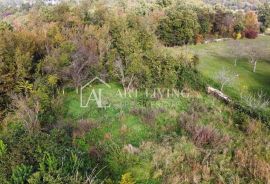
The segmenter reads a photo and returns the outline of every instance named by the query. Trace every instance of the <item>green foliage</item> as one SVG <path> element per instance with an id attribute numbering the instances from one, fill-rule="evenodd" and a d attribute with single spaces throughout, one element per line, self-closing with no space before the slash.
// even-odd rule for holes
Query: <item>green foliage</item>
<path id="1" fill-rule="evenodd" d="M 16 126 L 5 133 L 0 136 L 7 144 L 7 149 L 10 149 L 9 155 L 2 155 L 0 165 L 1 169 L 5 169 L 6 179 L 9 180 L 9 178 L 15 183 L 24 183 L 27 181 L 31 183 L 40 182 L 51 182 L 55 181 L 67 183 L 71 183 L 77 174 L 77 182 L 82 182 L 86 171 L 89 175 L 91 172 L 91 166 L 89 158 L 86 154 L 79 151 L 72 147 L 71 139 L 68 136 L 66 132 L 54 129 L 50 134 L 42 133 L 38 133 L 35 135 L 30 135 L 23 128 Z M 14 159 L 9 160 L 9 156 Z M 63 166 L 62 163 L 66 163 Z M 83 171 L 83 173 L 79 172 Z"/>
<path id="2" fill-rule="evenodd" d="M 162 7 L 167 7 L 171 5 L 172 4 L 172 0 L 157 0 L 157 4 Z"/>
<path id="3" fill-rule="evenodd" d="M 199 31 L 200 25 L 199 27 L 198 19 L 196 13 L 191 10 L 179 10 L 171 9 L 173 10 L 168 10 L 166 17 L 162 19 L 161 20 L 157 29 L 156 33 L 161 40 L 165 43 L 165 45 L 171 46 L 188 44 L 189 43 L 194 43 L 194 40 L 195 36 Z"/>
<path id="4" fill-rule="evenodd" d="M 212 17 L 213 17 L 212 13 L 213 14 L 210 10 L 211 9 L 205 8 L 199 8 L 196 12 L 198 17 L 198 21 L 200 25 L 200 34 L 207 35 L 205 34 L 210 34 L 210 33 L 212 29 L 213 25 Z"/>
<path id="5" fill-rule="evenodd" d="M 117 22 L 113 22 L 112 29 L 111 31 L 113 40 L 112 41 L 114 48 L 110 52 L 110 56 L 109 60 L 113 69 L 112 73 L 121 81 L 124 87 L 126 87 L 131 83 L 132 87 L 143 88 L 158 85 L 152 82 L 155 81 L 160 84 L 165 84 L 166 81 L 168 85 L 176 82 L 169 82 L 171 80 L 176 80 L 175 74 L 175 66 L 178 64 L 175 60 L 163 51 L 158 55 L 153 54 L 156 52 L 153 47 L 154 42 L 153 35 L 148 32 L 146 28 L 138 18 L 131 15 L 124 19 L 118 20 Z"/>
<path id="6" fill-rule="evenodd" d="M 217 34 L 223 37 L 231 37 L 233 32 L 233 30 L 234 16 L 232 12 L 228 11 L 220 7 L 216 7 L 216 11 L 214 15 L 214 20 L 212 32 L 215 34 Z"/>
<path id="7" fill-rule="evenodd" d="M 1 139 L 0 142 L 0 158 L 6 153 L 7 149 L 6 147 L 7 147 Z"/>
<path id="8" fill-rule="evenodd" d="M 124 176 L 123 174 L 120 182 L 120 184 L 135 184 L 135 183 L 131 175 L 131 173 L 125 173 Z"/>
<path id="9" fill-rule="evenodd" d="M 263 6 L 259 7 L 258 12 L 258 20 L 262 23 L 260 28 L 262 32 L 265 32 L 266 29 L 270 27 L 270 5 L 267 3 L 266 2 Z"/>
<path id="10" fill-rule="evenodd" d="M 23 164 L 21 165 L 16 166 L 16 167 L 12 172 L 12 182 L 15 184 L 22 184 L 26 183 L 27 180 L 31 174 L 33 169 L 32 166 L 27 166 Z"/>
<path id="11" fill-rule="evenodd" d="M 0 31 L 6 31 L 4 30 L 12 31 L 13 29 L 13 28 L 9 23 L 2 21 L 0 21 Z"/>
<path id="12" fill-rule="evenodd" d="M 59 79 L 56 75 L 49 75 L 48 78 L 48 82 L 50 86 L 55 86 L 57 83 Z"/>
<path id="13" fill-rule="evenodd" d="M 152 1 L 122 1 L 112 2 L 88 1 L 76 6 L 63 3 L 55 6 L 45 6 L 37 5 L 33 8 L 27 7 L 24 11 L 5 18 L 21 23 L 14 29 L 5 22 L 0 21 L 0 115 L 7 115 L 0 127 L 0 183 L 28 183 L 32 184 L 43 183 L 102 183 L 97 178 L 108 178 L 107 183 L 131 184 L 136 183 L 158 184 L 163 183 L 182 183 L 184 177 L 185 183 L 266 183 L 270 158 L 266 148 L 269 141 L 269 132 L 261 122 L 254 122 L 253 118 L 269 123 L 269 113 L 262 108 L 257 109 L 241 104 L 235 104 L 231 107 L 221 103 L 203 92 L 207 84 L 216 87 L 216 83 L 202 75 L 199 71 L 211 75 L 220 65 L 229 65 L 229 59 L 208 54 L 218 48 L 222 49 L 222 43 L 203 45 L 197 45 L 194 50 L 198 55 L 194 55 L 185 48 L 166 48 L 159 43 L 155 35 L 167 46 L 200 43 L 209 37 L 220 36 L 240 36 L 245 26 L 255 27 L 256 22 L 254 14 L 248 16 L 235 14 L 222 8 L 213 8 L 195 0 L 189 2 L 169 0 Z M 112 84 L 110 89 L 103 86 L 106 90 L 106 100 L 113 102 L 109 109 L 99 109 L 92 105 L 90 109 L 81 109 L 78 97 L 72 87 L 78 87 L 94 77 L 98 76 Z M 243 65 L 240 60 L 238 67 L 232 68 L 240 72 L 242 80 L 253 81 L 267 88 L 267 64 L 263 64 L 257 68 L 265 72 L 255 74 L 250 78 L 244 69 L 249 66 Z M 145 95 L 145 87 L 149 90 L 156 88 L 175 89 L 182 90 L 184 96 L 155 98 Z M 115 98 L 115 93 L 124 89 L 133 93 L 132 89 L 139 89 L 137 98 Z M 29 131 L 33 120 L 37 123 L 38 127 L 35 131 Z M 197 52 L 196 47 L 204 47 L 208 52 Z M 177 120 L 180 115 L 184 123 L 178 125 Z M 240 150 L 248 146 L 248 153 Z M 14 94 L 15 98 L 9 98 L 9 94 Z M 213 62 L 213 57 L 217 57 L 217 62 Z M 121 82 L 123 88 L 116 82 Z M 23 126 L 30 123 L 30 127 Z"/>

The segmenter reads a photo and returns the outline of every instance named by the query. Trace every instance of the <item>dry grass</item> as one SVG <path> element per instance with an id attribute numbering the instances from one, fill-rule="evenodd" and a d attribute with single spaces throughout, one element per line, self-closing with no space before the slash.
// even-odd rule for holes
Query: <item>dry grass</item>
<path id="1" fill-rule="evenodd" d="M 87 133 L 94 128 L 98 127 L 97 126 L 96 123 L 90 120 L 86 120 L 82 119 L 77 122 L 77 124 L 73 130 L 72 135 L 73 139 L 80 138 L 82 137 Z"/>

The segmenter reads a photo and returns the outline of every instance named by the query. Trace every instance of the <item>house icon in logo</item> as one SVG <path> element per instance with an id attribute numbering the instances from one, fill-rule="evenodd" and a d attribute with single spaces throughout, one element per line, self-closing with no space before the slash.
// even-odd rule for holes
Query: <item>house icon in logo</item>
<path id="1" fill-rule="evenodd" d="M 110 107 L 110 104 L 104 104 L 104 102 L 102 96 L 102 91 L 105 89 L 101 88 L 93 88 L 93 85 L 91 84 L 95 83 L 99 83 L 104 85 L 105 87 L 110 89 L 112 87 L 103 80 L 98 77 L 96 77 L 94 78 L 83 86 L 81 86 L 80 91 L 80 106 L 81 108 L 85 108 L 89 107 L 89 103 L 92 101 L 94 101 L 96 104 L 98 108 L 106 108 Z M 92 87 L 91 91 L 90 92 L 85 89 L 89 87 Z"/>

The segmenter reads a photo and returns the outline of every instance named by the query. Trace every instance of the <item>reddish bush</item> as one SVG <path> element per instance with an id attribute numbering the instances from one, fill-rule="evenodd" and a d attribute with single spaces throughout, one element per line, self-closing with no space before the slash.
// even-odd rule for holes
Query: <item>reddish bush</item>
<path id="1" fill-rule="evenodd" d="M 197 34 L 195 37 L 195 44 L 200 44 L 204 42 L 204 38 L 203 35 Z"/>
<path id="2" fill-rule="evenodd" d="M 254 30 L 250 29 L 246 30 L 245 31 L 245 37 L 249 39 L 254 39 L 258 37 L 258 32 Z"/>

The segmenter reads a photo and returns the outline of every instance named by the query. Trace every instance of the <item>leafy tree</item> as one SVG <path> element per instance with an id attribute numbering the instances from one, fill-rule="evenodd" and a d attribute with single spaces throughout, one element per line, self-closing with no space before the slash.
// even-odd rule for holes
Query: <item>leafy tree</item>
<path id="1" fill-rule="evenodd" d="M 196 11 L 197 13 L 198 19 L 200 26 L 200 34 L 204 34 L 202 35 L 209 34 L 211 32 L 213 25 L 213 15 L 211 11 L 209 10 L 211 9 L 205 8 L 201 8 Z"/>
<path id="2" fill-rule="evenodd" d="M 244 30 L 244 17 L 245 19 L 244 15 L 245 17 L 244 13 L 240 12 L 236 13 L 234 16 L 235 18 L 233 26 L 234 32 L 234 33 L 239 34 L 237 33 L 242 33 Z"/>
<path id="3" fill-rule="evenodd" d="M 213 27 L 212 31 L 214 32 L 212 33 L 216 33 L 224 37 L 232 36 L 231 35 L 233 31 L 233 28 L 234 18 L 231 12 L 224 10 L 226 9 L 221 8 L 217 8 L 215 11 Z"/>
<path id="4" fill-rule="evenodd" d="M 83 45 L 79 40 L 80 45 L 77 45 L 77 47 L 76 51 L 72 54 L 71 59 L 72 57 L 71 66 L 70 64 L 67 76 L 68 75 L 72 82 L 74 87 L 75 87 L 77 92 L 79 87 L 82 83 L 83 81 L 90 77 L 90 73 L 93 77 L 97 75 L 98 58 L 97 49 L 97 43 L 93 40 L 89 39 L 88 41 L 87 39 L 87 44 Z"/>
<path id="5" fill-rule="evenodd" d="M 259 7 L 258 12 L 258 18 L 259 22 L 261 22 L 262 23 L 260 27 L 261 31 L 263 32 L 268 28 L 270 27 L 270 7 L 269 3 L 265 3 L 265 4 Z"/>
<path id="6" fill-rule="evenodd" d="M 195 12 L 191 10 L 179 10 L 175 9 L 173 10 L 169 10 L 165 18 L 161 19 L 158 27 L 156 33 L 161 41 L 163 41 L 165 45 L 171 46 L 188 44 L 189 43 L 194 43 L 195 35 L 200 32 L 199 31 L 200 25 L 199 25 L 197 16 Z"/>
<path id="7" fill-rule="evenodd" d="M 245 30 L 253 31 L 254 32 L 258 32 L 259 30 L 259 25 L 258 18 L 255 12 L 254 11 L 250 11 L 246 13 L 245 16 L 244 24 L 245 26 Z"/>
<path id="8" fill-rule="evenodd" d="M 21 32 L 16 32 L 6 31 L 0 32 L 0 94 L 1 92 L 0 101 L 2 102 L 0 106 L 0 111 L 5 111 L 10 100 L 7 95 L 12 92 L 21 92 L 25 93 L 29 86 L 33 82 L 35 78 L 34 76 L 37 70 L 37 65 L 43 57 L 44 51 L 42 44 L 43 43 L 42 39 L 43 38 L 24 30 L 19 31 Z M 26 84 L 24 86 L 21 84 Z"/>
<path id="9" fill-rule="evenodd" d="M 113 48 L 110 52 L 109 57 L 110 66 L 112 70 L 110 70 L 114 76 L 120 80 L 124 88 L 133 87 L 142 87 L 146 86 L 149 82 L 150 78 L 150 73 L 149 68 L 145 59 L 148 58 L 149 50 L 151 50 L 153 45 L 153 37 L 142 25 L 140 21 L 137 17 L 132 16 L 128 16 L 116 21 L 116 20 L 113 21 L 111 31 Z"/>

